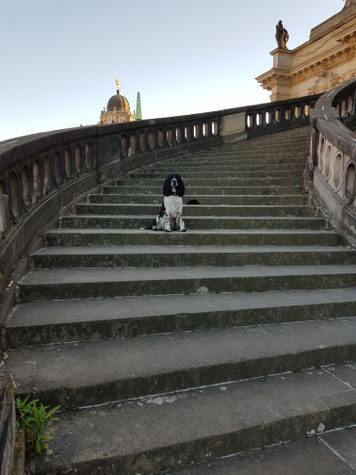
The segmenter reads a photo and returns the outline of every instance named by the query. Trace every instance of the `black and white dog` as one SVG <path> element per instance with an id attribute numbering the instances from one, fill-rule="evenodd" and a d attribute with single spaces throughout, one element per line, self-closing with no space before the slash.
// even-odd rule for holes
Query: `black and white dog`
<path id="1" fill-rule="evenodd" d="M 177 174 L 170 174 L 165 180 L 163 186 L 163 193 L 164 197 L 160 212 L 157 216 L 151 228 L 156 231 L 161 230 L 168 232 L 172 230 L 178 230 L 182 232 L 186 232 L 185 224 L 183 220 L 183 199 L 185 188 L 182 178 Z"/>

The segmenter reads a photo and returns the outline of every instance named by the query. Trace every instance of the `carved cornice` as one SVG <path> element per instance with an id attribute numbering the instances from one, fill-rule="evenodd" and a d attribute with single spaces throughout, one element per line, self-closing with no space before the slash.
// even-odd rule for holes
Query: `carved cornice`
<path id="1" fill-rule="evenodd" d="M 342 50 L 327 57 L 320 61 L 318 61 L 298 71 L 292 72 L 290 75 L 291 81 L 293 85 L 303 82 L 311 78 L 322 75 L 323 72 L 331 71 L 344 64 L 348 63 L 355 57 L 356 47 L 356 42 L 354 47 L 348 46 Z"/>
<path id="2" fill-rule="evenodd" d="M 279 79 L 283 79 L 285 83 L 288 79 L 292 85 L 296 85 L 314 77 L 320 76 L 325 71 L 330 71 L 338 67 L 351 61 L 356 55 L 356 31 L 353 34 L 347 35 L 342 39 L 342 43 L 345 47 L 340 50 L 332 53 L 327 56 L 301 68 L 294 68 L 289 71 L 287 70 L 277 70 L 273 68 L 263 75 L 256 78 L 261 84 L 263 88 L 268 88 Z"/>

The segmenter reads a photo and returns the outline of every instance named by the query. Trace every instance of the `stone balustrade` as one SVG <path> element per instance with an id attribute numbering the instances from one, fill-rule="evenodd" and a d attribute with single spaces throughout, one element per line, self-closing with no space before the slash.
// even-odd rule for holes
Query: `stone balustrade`
<path id="1" fill-rule="evenodd" d="M 288 100 L 276 101 L 271 103 L 248 107 L 246 111 L 246 130 L 251 131 L 255 131 L 267 128 L 273 130 L 284 128 L 292 128 L 305 125 L 308 123 L 311 111 L 321 94 Z"/>
<path id="2" fill-rule="evenodd" d="M 356 134 L 348 127 L 355 119 L 356 112 L 355 107 L 356 79 L 353 79 L 323 95 L 316 104 L 311 116 L 311 122 L 313 127 L 311 143 L 311 153 L 309 162 L 307 166 L 307 182 L 309 189 L 317 204 L 329 218 L 333 225 L 341 232 L 352 245 L 356 244 L 356 202 L 355 198 L 356 188 Z"/>
<path id="3" fill-rule="evenodd" d="M 46 134 L 31 140 L 31 136 L 13 140 L 8 148 L 6 142 L 0 145 L 6 149 L 0 152 L 0 195 L 7 195 L 9 200 L 9 213 L 12 223 L 17 223 L 18 219 L 53 192 L 65 188 L 71 183 L 95 175 L 96 179 L 99 173 L 108 163 L 150 154 L 184 145 L 202 142 L 219 135 L 218 118 L 206 116 L 202 118 L 198 115 L 190 120 L 177 118 L 171 122 L 166 120 L 154 121 L 143 121 L 118 125 L 86 127 L 55 133 Z M 98 183 L 94 178 L 93 187 Z"/>
<path id="4" fill-rule="evenodd" d="M 39 230 L 67 204 L 76 197 L 95 188 L 119 173 L 139 167 L 148 162 L 158 160 L 169 154 L 181 153 L 187 150 L 211 146 L 219 143 L 219 113 L 210 113 L 156 120 L 151 120 L 103 126 L 89 126 L 22 137 L 0 143 L 0 243 L 0 288 L 27 244 Z"/>
<path id="5" fill-rule="evenodd" d="M 354 128 L 356 124 L 355 122 L 356 112 L 356 88 L 351 80 L 351 84 L 341 89 L 334 99 L 333 106 L 335 107 L 341 121 L 348 127 Z"/>
<path id="6" fill-rule="evenodd" d="M 10 275 L 18 258 L 23 254 L 26 246 L 49 221 L 57 216 L 61 208 L 77 197 L 97 187 L 120 174 L 167 157 L 219 145 L 224 141 L 245 139 L 257 135 L 271 133 L 308 124 L 310 112 L 318 96 L 310 96 L 298 99 L 191 115 L 118 124 L 89 126 L 25 136 L 0 143 L 0 290 Z"/>

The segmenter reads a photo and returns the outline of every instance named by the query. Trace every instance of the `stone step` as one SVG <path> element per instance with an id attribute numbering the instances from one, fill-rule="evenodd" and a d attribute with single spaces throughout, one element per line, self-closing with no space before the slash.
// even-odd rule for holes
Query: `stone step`
<path id="1" fill-rule="evenodd" d="M 225 229 L 303 229 L 316 230 L 328 229 L 327 221 L 323 218 L 305 217 L 239 217 L 233 216 L 223 217 L 204 216 L 184 217 L 184 221 L 188 230 Z M 151 225 L 154 218 L 160 212 L 158 206 L 154 215 L 130 215 L 124 216 L 116 215 L 71 215 L 59 217 L 59 226 L 66 228 L 81 228 L 86 229 L 90 228 L 105 229 L 143 229 Z"/>
<path id="2" fill-rule="evenodd" d="M 280 163 L 297 162 L 301 163 L 307 159 L 310 145 L 307 149 L 297 151 L 292 151 L 288 148 L 278 149 L 278 145 L 268 149 L 264 149 L 263 147 L 242 149 L 235 151 L 223 151 L 212 153 L 205 153 L 201 155 L 197 154 L 193 155 L 183 155 L 170 158 L 164 160 L 164 163 L 197 162 L 203 162 L 205 161 L 213 163 L 215 162 L 220 164 L 220 162 L 225 163 L 243 160 L 248 161 L 267 161 L 270 163 Z"/>
<path id="3" fill-rule="evenodd" d="M 251 155 L 256 154 L 260 155 L 261 154 L 283 156 L 287 154 L 293 156 L 299 156 L 308 152 L 310 147 L 309 143 L 299 144 L 291 143 L 288 141 L 283 142 L 254 144 L 249 141 L 248 142 L 239 144 L 233 144 L 228 147 L 214 148 L 195 153 L 184 153 L 181 155 L 177 154 L 175 158 L 180 156 L 189 158 L 210 157 L 239 156 L 246 153 Z M 171 161 L 174 157 L 170 157 Z"/>
<path id="4" fill-rule="evenodd" d="M 184 203 L 186 204 L 191 200 L 196 200 L 202 205 L 222 205 L 233 206 L 237 205 L 244 206 L 274 206 L 281 205 L 285 206 L 300 205 L 305 205 L 307 201 L 307 196 L 302 194 L 288 195 L 209 195 L 205 194 L 199 195 L 186 194 L 184 197 Z M 152 194 L 148 195 L 138 194 L 139 195 L 127 193 L 123 195 L 117 194 L 92 194 L 88 195 L 88 199 L 89 203 L 144 203 L 151 204 L 155 203 L 160 205 L 163 200 L 162 189 L 159 194 Z"/>
<path id="5" fill-rule="evenodd" d="M 223 178 L 211 177 L 198 178 L 184 177 L 184 183 L 187 188 L 191 188 L 205 186 L 206 189 L 211 186 L 216 187 L 235 187 L 247 186 L 250 184 L 256 187 L 259 185 L 263 185 L 264 187 L 273 186 L 279 186 L 282 181 L 284 187 L 288 186 L 301 186 L 302 176 L 299 174 L 291 178 L 273 178 L 269 177 L 261 178 Z M 130 184 L 134 187 L 141 185 L 146 185 L 149 187 L 162 185 L 165 178 L 164 174 L 160 177 L 148 177 L 145 179 L 135 179 L 131 177 L 126 177 L 115 181 L 118 186 Z"/>
<path id="6" fill-rule="evenodd" d="M 209 245 L 232 246 L 291 245 L 295 246 L 304 245 L 321 245 L 332 246 L 341 244 L 341 237 L 336 232 L 330 231 L 284 230 L 194 230 L 184 233 L 174 231 L 170 233 L 149 231 L 150 230 L 112 229 L 58 229 L 45 233 L 45 244 L 52 246 L 106 246 L 129 245 L 163 245 L 176 246 L 182 245 L 205 246 Z"/>
<path id="7" fill-rule="evenodd" d="M 315 437 L 306 437 L 302 434 L 299 440 L 274 444 L 270 447 L 259 447 L 255 450 L 224 456 L 215 461 L 210 461 L 197 465 L 190 465 L 180 470 L 174 471 L 174 475 L 254 475 L 258 474 L 273 475 L 283 475 L 287 474 L 302 475 L 317 474 L 324 475 L 328 474 L 337 475 L 354 475 L 356 471 L 356 463 L 355 459 L 356 449 L 356 427 L 336 428 L 326 432 L 315 432 Z"/>
<path id="8" fill-rule="evenodd" d="M 348 426 L 353 419 L 356 408 L 355 395 L 356 371 L 353 365 L 340 365 L 290 374 L 269 376 L 265 378 L 206 387 L 184 392 L 158 395 L 126 402 L 117 402 L 107 406 L 87 408 L 62 415 L 54 427 L 51 453 L 35 461 L 35 473 L 41 475 L 74 471 L 79 475 L 93 474 L 102 475 L 124 475 L 168 472 L 178 474 L 179 468 L 188 467 L 186 474 L 211 473 L 207 471 L 193 472 L 193 464 L 212 462 L 218 458 L 299 438 L 304 440 L 308 434 L 322 436 L 329 446 L 330 437 L 322 435 L 323 431 Z M 241 471 L 212 471 L 216 474 L 284 474 L 331 473 L 329 469 L 341 464 L 332 463 L 323 456 L 314 466 L 320 470 L 308 471 L 311 466 L 301 467 L 303 456 L 298 447 L 293 452 L 289 451 L 284 472 L 282 466 L 274 464 L 277 470 L 266 471 L 258 464 L 255 471 L 246 472 L 244 463 Z M 348 475 L 353 472 L 346 465 L 339 472 L 333 471 L 335 475 Z M 353 442 L 349 440 L 342 445 L 343 450 Z M 309 441 L 311 445 L 317 440 L 316 436 Z M 294 455 L 297 460 L 292 461 Z"/>
<path id="9" fill-rule="evenodd" d="M 313 216 L 313 210 L 310 206 L 294 205 L 259 205 L 255 206 L 251 205 L 188 205 L 186 200 L 184 199 L 185 204 L 183 210 L 185 217 L 192 216 L 242 216 L 246 217 L 259 216 L 299 216 Z M 146 204 L 140 203 L 134 204 L 124 203 L 126 204 L 104 203 L 94 203 L 92 204 L 78 204 L 71 206 L 72 214 L 85 215 L 148 215 L 153 216 L 159 212 L 160 208 L 158 204 Z M 161 201 L 164 199 L 160 197 Z"/>
<path id="10" fill-rule="evenodd" d="M 265 324 L 356 316 L 356 294 L 353 287 L 344 289 L 268 291 L 264 292 L 243 292 L 216 294 L 207 294 L 130 297 L 53 301 L 20 304 L 13 310 L 11 318 L 6 327 L 6 339 L 8 347 L 20 348 L 27 346 L 98 339 L 129 338 L 143 335 L 230 328 L 239 326 Z"/>
<path id="11" fill-rule="evenodd" d="M 181 154 L 177 153 L 175 156 L 170 158 L 172 160 L 180 156 L 192 158 L 207 157 L 238 156 L 245 153 L 249 154 L 260 153 L 264 153 L 274 155 L 282 155 L 286 154 L 293 155 L 300 155 L 309 151 L 310 145 L 309 140 L 305 141 L 305 143 L 300 143 L 290 142 L 289 140 L 283 141 L 280 140 L 272 143 L 268 143 L 264 141 L 259 144 L 251 142 L 251 141 L 232 144 L 226 147 L 217 147 L 210 149 L 203 150 L 199 152 L 193 153 L 185 152 Z"/>
<path id="12" fill-rule="evenodd" d="M 147 165 L 144 169 L 149 169 L 162 167 L 166 168 L 170 171 L 178 167 L 197 168 L 203 168 L 207 167 L 216 168 L 222 171 L 229 167 L 236 170 L 237 169 L 244 168 L 248 170 L 264 169 L 264 167 L 277 169 L 300 168 L 305 166 L 306 162 L 306 156 L 302 158 L 288 157 L 283 156 L 279 158 L 274 156 L 272 157 L 262 157 L 254 155 L 241 155 L 243 156 L 226 158 L 222 157 L 201 158 L 197 159 L 192 158 L 186 159 L 182 158 L 173 160 L 163 160 L 151 166 Z"/>
<path id="13" fill-rule="evenodd" d="M 292 185 L 288 186 L 284 185 L 279 186 L 275 185 L 255 186 L 251 184 L 250 186 L 210 186 L 190 186 L 186 188 L 190 195 L 199 194 L 224 195 L 274 195 L 289 194 L 294 195 L 298 193 L 302 194 L 302 184 L 298 185 Z M 162 184 L 160 185 L 149 184 L 146 182 L 139 186 L 135 185 L 105 186 L 103 188 L 103 192 L 111 194 L 115 193 L 124 194 L 160 194 L 162 197 Z"/>
<path id="14" fill-rule="evenodd" d="M 191 294 L 205 292 L 217 293 L 222 292 L 279 290 L 286 289 L 309 289 L 342 288 L 354 286 L 356 282 L 356 265 L 308 265 L 306 266 L 254 266 L 232 267 L 217 267 L 143 268 L 125 268 L 45 270 L 31 271 L 19 281 L 17 289 L 19 302 L 40 301 L 54 299 L 98 298 L 110 298 L 124 296 L 162 295 L 173 294 Z"/>
<path id="15" fill-rule="evenodd" d="M 159 162 L 143 168 L 137 169 L 137 171 L 148 172 L 164 172 L 169 173 L 174 169 L 187 173 L 202 170 L 209 172 L 223 173 L 228 172 L 235 172 L 239 171 L 244 172 L 258 172 L 262 171 L 269 172 L 296 170 L 300 171 L 304 169 L 306 163 L 295 162 L 291 162 L 284 164 L 269 164 L 267 160 L 265 163 L 253 162 L 242 164 L 240 162 L 233 165 L 222 165 L 204 162 L 200 163 L 180 162 L 181 161 L 170 164 L 169 166 L 166 162 Z"/>
<path id="16" fill-rule="evenodd" d="M 35 269 L 69 268 L 120 267 L 158 267 L 205 266 L 276 265 L 306 265 L 311 263 L 315 265 L 338 264 L 356 264 L 356 252 L 342 247 L 314 246 L 263 246 L 255 247 L 247 246 L 243 247 L 223 246 L 165 246 L 125 246 L 95 247 L 52 247 L 44 248 L 31 255 L 31 267 Z"/>
<path id="17" fill-rule="evenodd" d="M 177 173 L 186 181 L 186 177 L 190 180 L 201 179 L 214 179 L 216 182 L 216 177 L 228 179 L 239 179 L 246 178 L 250 179 L 255 178 L 261 179 L 262 178 L 277 178 L 282 181 L 283 178 L 295 178 L 302 179 L 302 169 L 295 169 L 271 171 L 240 171 L 242 170 L 229 171 L 207 170 L 203 167 L 197 168 L 193 171 L 179 168 L 181 167 L 177 167 L 173 170 L 162 170 L 162 171 L 155 169 L 138 172 L 133 172 L 129 174 L 128 179 L 138 179 L 142 182 L 142 179 L 156 180 L 164 180 L 168 174 Z"/>
<path id="18" fill-rule="evenodd" d="M 337 319 L 254 326 L 205 331 L 144 336 L 127 339 L 123 338 L 21 348 L 9 351 L 8 369 L 16 383 L 19 394 L 29 394 L 35 389 L 36 397 L 47 405 L 61 404 L 62 409 L 126 399 L 179 390 L 200 386 L 269 375 L 329 364 L 342 364 L 356 359 L 356 344 L 354 336 L 356 331 L 356 316 Z M 353 398 L 356 405 L 355 393 Z"/>

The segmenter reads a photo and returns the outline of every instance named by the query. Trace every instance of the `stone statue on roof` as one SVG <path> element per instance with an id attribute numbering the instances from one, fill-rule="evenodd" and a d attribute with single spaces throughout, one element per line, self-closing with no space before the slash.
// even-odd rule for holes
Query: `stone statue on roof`
<path id="1" fill-rule="evenodd" d="M 276 33 L 275 37 L 277 42 L 278 48 L 285 49 L 287 49 L 287 43 L 289 39 L 289 35 L 288 32 L 283 26 L 282 20 L 280 20 L 276 26 Z"/>

